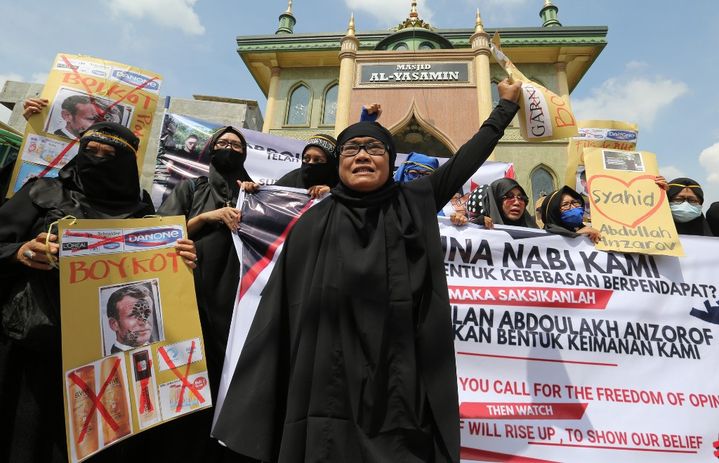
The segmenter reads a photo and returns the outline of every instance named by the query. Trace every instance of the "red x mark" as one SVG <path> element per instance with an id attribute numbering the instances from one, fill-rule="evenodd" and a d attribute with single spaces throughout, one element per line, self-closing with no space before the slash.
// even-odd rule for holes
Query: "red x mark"
<path id="1" fill-rule="evenodd" d="M 113 237 L 109 237 L 102 235 L 95 234 L 87 232 L 74 232 L 69 230 L 65 232 L 65 236 L 72 237 L 79 237 L 98 240 L 100 240 L 96 242 L 88 245 L 87 249 L 71 249 L 72 253 L 84 250 L 91 250 L 110 243 L 118 242 L 122 243 L 124 239 L 124 235 L 121 235 Z M 143 242 L 148 246 L 159 246 L 166 243 L 161 242 Z"/>
<path id="2" fill-rule="evenodd" d="M 92 105 L 93 105 L 101 118 L 104 118 L 105 113 L 137 91 L 141 90 L 152 82 L 157 79 L 153 77 L 136 86 L 129 92 L 116 101 L 111 104 L 104 110 L 97 103 L 94 94 L 87 84 L 84 79 L 80 78 L 79 80 L 85 88 L 85 90 L 89 97 Z M 41 179 L 64 158 L 67 152 L 80 140 L 76 139 L 70 141 L 66 147 L 43 169 L 39 175 Z M 79 76 L 77 69 L 69 60 L 65 55 L 59 55 L 69 69 L 74 73 Z"/>
<path id="3" fill-rule="evenodd" d="M 113 431 L 117 431 L 119 427 L 110 414 L 103 405 L 101 401 L 107 387 L 118 372 L 120 364 L 120 359 L 116 358 L 115 363 L 107 378 L 103 384 L 97 396 L 92 389 L 74 372 L 70 373 L 69 378 L 74 383 L 86 394 L 89 399 L 94 402 L 86 418 L 80 434 L 77 438 L 77 444 L 82 442 L 86 434 L 92 419 L 94 419 L 95 411 L 99 411 L 104 420 L 111 427 Z"/>
<path id="4" fill-rule="evenodd" d="M 182 386 L 179 395 L 176 409 L 176 413 L 180 412 L 182 408 L 184 391 L 186 387 L 198 400 L 202 404 L 204 404 L 205 400 L 197 388 L 192 384 L 187 379 L 192 361 L 192 357 L 195 349 L 195 341 L 193 340 L 191 344 L 190 350 L 184 375 L 180 373 L 175 365 L 169 357 L 164 347 L 160 347 L 158 350 L 159 353 L 176 376 L 180 379 Z"/>

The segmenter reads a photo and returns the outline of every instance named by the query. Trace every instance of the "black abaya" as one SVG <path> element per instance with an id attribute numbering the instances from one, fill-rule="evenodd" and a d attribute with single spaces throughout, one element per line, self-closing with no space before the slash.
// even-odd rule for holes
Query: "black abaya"
<path id="1" fill-rule="evenodd" d="M 0 284 L 3 293 L 1 299 L 7 297 L 7 292 L 18 282 L 29 281 L 36 304 L 47 318 L 48 322 L 29 331 L 23 340 L 0 340 L 0 388 L 0 429 L 0 461 L 44 463 L 67 460 L 62 390 L 63 386 L 61 361 L 59 275 L 57 270 L 42 271 L 28 268 L 13 259 L 24 242 L 34 239 L 39 233 L 47 231 L 51 223 L 67 215 L 90 219 L 116 219 L 145 216 L 155 213 L 146 191 L 142 200 L 114 201 L 112 205 L 95 203 L 86 196 L 78 172 L 77 161 L 82 154 L 62 168 L 59 179 L 41 179 L 29 182 L 0 208 Z M 138 186 L 134 156 L 127 166 L 134 171 L 134 181 Z M 132 174 L 115 170 L 114 175 Z"/>
<path id="2" fill-rule="evenodd" d="M 459 423 L 453 339 L 445 274 L 436 215 L 474 171 L 487 159 L 518 107 L 503 99 L 476 135 L 432 175 L 402 185 L 391 182 L 375 192 L 360 195 L 339 184 L 330 197 L 305 213 L 289 234 L 282 253 L 269 280 L 236 369 L 213 435 L 241 454 L 266 461 L 420 462 L 459 461 Z"/>

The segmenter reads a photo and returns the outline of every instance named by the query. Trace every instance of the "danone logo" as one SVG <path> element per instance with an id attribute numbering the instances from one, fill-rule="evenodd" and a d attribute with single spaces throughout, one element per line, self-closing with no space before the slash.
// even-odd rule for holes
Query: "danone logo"
<path id="1" fill-rule="evenodd" d="M 157 247 L 173 243 L 182 237 L 182 233 L 180 229 L 176 228 L 156 228 L 154 229 L 141 230 L 126 234 L 124 238 L 125 243 L 127 246 L 138 247 Z"/>
<path id="2" fill-rule="evenodd" d="M 629 141 L 636 140 L 637 136 L 636 132 L 631 131 L 617 130 L 612 130 L 607 133 L 607 137 L 608 139 L 624 141 Z"/>
<path id="3" fill-rule="evenodd" d="M 120 70 L 113 70 L 112 75 L 113 78 L 120 81 L 137 87 L 144 84 L 152 78 L 140 74 L 128 71 Z M 155 91 L 159 90 L 160 82 L 155 80 L 146 84 L 143 88 L 150 91 Z"/>

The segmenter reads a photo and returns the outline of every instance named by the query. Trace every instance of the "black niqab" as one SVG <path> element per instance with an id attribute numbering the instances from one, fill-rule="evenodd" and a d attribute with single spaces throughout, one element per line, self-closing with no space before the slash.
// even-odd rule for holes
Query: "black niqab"
<path id="1" fill-rule="evenodd" d="M 713 202 L 710 206 L 707 212 L 706 217 L 707 222 L 714 236 L 719 237 L 719 202 Z"/>
<path id="2" fill-rule="evenodd" d="M 119 124 L 107 122 L 92 125 L 80 138 L 78 154 L 61 169 L 58 175 L 59 183 L 42 181 L 35 182 L 30 189 L 30 196 L 35 204 L 46 209 L 59 209 L 77 217 L 90 218 L 107 218 L 136 217 L 143 212 L 151 215 L 154 211 L 147 197 L 141 197 L 136 156 L 139 140 L 130 130 Z M 115 155 L 102 158 L 95 157 L 88 151 L 87 147 L 91 140 L 115 147 Z"/>

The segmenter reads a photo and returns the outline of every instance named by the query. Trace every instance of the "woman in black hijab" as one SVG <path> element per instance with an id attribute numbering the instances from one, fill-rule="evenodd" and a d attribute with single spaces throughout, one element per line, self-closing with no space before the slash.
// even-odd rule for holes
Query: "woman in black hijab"
<path id="1" fill-rule="evenodd" d="M 84 219 L 113 219 L 136 218 L 155 213 L 148 193 L 140 190 L 136 156 L 139 140 L 130 130 L 118 124 L 103 122 L 92 126 L 80 137 L 78 154 L 61 169 L 57 178 L 42 178 L 29 181 L 13 197 L 0 207 L 0 302 L 2 306 L 2 333 L 0 337 L 0 398 L 0 461 L 21 462 L 42 462 L 67 461 L 62 389 L 59 276 L 57 268 L 51 263 L 46 254 L 57 255 L 58 247 L 53 223 L 68 215 Z M 195 256 L 191 242 L 184 241 L 178 245 L 178 251 L 188 265 L 194 267 Z M 29 320 L 13 317 L 23 300 L 33 317 Z M 123 443 L 111 452 L 122 460 Z M 44 244 L 50 229 L 49 245 Z"/>
<path id="2" fill-rule="evenodd" d="M 681 235 L 713 236 L 712 232 L 709 225 L 702 212 L 702 207 L 704 200 L 704 194 L 700 185 L 692 179 L 688 178 L 676 178 L 668 184 L 667 194 L 672 214 L 677 231 Z"/>
<path id="3" fill-rule="evenodd" d="M 213 402 L 216 398 L 240 274 L 240 265 L 233 243 L 233 234 L 237 229 L 241 216 L 236 207 L 236 201 L 241 187 L 250 185 L 251 179 L 244 166 L 247 155 L 247 145 L 241 131 L 229 126 L 217 130 L 203 148 L 200 158 L 210 159 L 209 176 L 183 180 L 157 211 L 161 215 L 184 215 L 187 220 L 188 233 L 195 242 L 199 258 L 198 267 L 194 273 L 196 295 L 205 345 L 206 358 Z M 213 410 L 204 410 L 174 422 L 163 425 L 162 439 L 168 439 L 168 451 L 174 452 L 166 458 L 180 460 L 201 458 L 205 461 L 220 461 L 223 457 L 224 450 L 209 438 Z"/>
<path id="4" fill-rule="evenodd" d="M 584 211 L 585 203 L 583 197 L 576 191 L 567 185 L 562 187 L 546 196 L 541 206 L 541 216 L 544 223 L 544 229 L 549 232 L 569 237 L 576 237 L 581 235 L 585 235 L 596 244 L 601 239 L 601 235 L 599 231 L 583 223 Z"/>
<path id="5" fill-rule="evenodd" d="M 531 228 L 538 228 L 536 223 L 527 211 L 528 197 L 520 184 L 513 179 L 507 178 L 501 178 L 488 185 L 482 185 L 473 191 L 468 200 L 467 209 L 471 221 L 483 225 L 490 230 L 494 224 L 500 224 Z"/>
<path id="6" fill-rule="evenodd" d="M 329 198 L 308 210 L 289 233 L 282 253 L 269 280 L 212 434 L 237 452 L 265 461 L 422 462 L 459 461 L 459 423 L 453 339 L 445 274 L 436 214 L 487 158 L 516 112 L 521 83 L 498 85 L 501 101 L 473 138 L 433 174 L 402 185 L 394 182 L 390 173 L 397 153 L 390 133 L 375 121 L 352 124 L 338 136 L 339 182 Z"/>
<path id="7" fill-rule="evenodd" d="M 323 134 L 316 134 L 310 138 L 302 153 L 302 166 L 286 174 L 275 183 L 276 186 L 282 186 L 307 189 L 312 197 L 316 198 L 327 192 L 337 184 L 339 180 L 337 169 L 337 161 L 334 155 L 336 141 L 333 137 Z"/>

